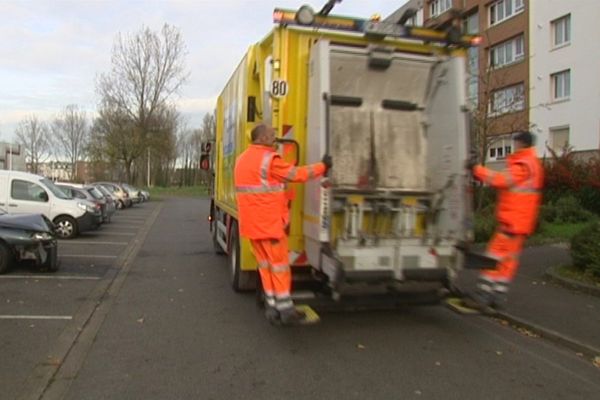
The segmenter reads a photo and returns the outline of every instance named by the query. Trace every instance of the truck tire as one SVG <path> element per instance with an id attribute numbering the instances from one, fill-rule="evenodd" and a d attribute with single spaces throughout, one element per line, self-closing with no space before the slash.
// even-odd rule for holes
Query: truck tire
<path id="1" fill-rule="evenodd" d="M 1 242 L 0 243 L 0 274 L 4 274 L 5 273 L 10 269 L 12 262 L 12 258 L 11 253 L 8 247 L 5 243 Z"/>
<path id="2" fill-rule="evenodd" d="M 230 250 L 228 256 L 228 264 L 229 268 L 231 285 L 234 291 L 238 292 L 251 291 L 256 289 L 256 273 L 254 272 L 241 270 L 241 265 L 240 261 L 241 257 L 240 252 L 240 242 L 237 224 L 235 222 L 231 228 Z"/>
<path id="3" fill-rule="evenodd" d="M 58 217 L 53 221 L 55 225 L 56 233 L 60 238 L 65 239 L 70 239 L 74 238 L 77 234 L 77 224 L 75 220 L 71 217 L 62 215 Z"/>
<path id="4" fill-rule="evenodd" d="M 211 225 L 211 231 L 214 249 L 215 253 L 219 255 L 223 255 L 226 253 L 225 252 L 217 240 L 217 222 L 212 220 Z"/>

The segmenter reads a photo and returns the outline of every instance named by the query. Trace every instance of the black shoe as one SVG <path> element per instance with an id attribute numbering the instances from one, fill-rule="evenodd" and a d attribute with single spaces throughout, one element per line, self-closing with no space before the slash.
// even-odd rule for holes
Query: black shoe
<path id="1" fill-rule="evenodd" d="M 288 310 L 280 311 L 280 320 L 282 325 L 290 325 L 288 326 L 297 325 L 301 325 L 306 323 L 306 315 L 304 312 L 296 310 L 295 308 L 291 308 Z"/>
<path id="2" fill-rule="evenodd" d="M 496 314 L 495 304 L 495 300 L 492 294 L 484 294 L 477 292 L 471 295 L 470 297 L 466 297 L 462 299 L 462 306 L 473 309 L 485 314 Z"/>
<path id="3" fill-rule="evenodd" d="M 265 316 L 268 321 L 273 324 L 277 325 L 281 323 L 281 321 L 280 314 L 278 310 L 272 307 L 266 306 L 265 311 Z"/>

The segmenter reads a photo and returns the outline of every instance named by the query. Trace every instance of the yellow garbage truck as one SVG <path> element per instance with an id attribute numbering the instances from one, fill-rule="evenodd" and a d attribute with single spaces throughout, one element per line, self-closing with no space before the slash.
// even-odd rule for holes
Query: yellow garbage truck
<path id="1" fill-rule="evenodd" d="M 303 185 L 290 184 L 290 206 L 289 259 L 294 271 L 295 288 L 308 287 L 314 293 L 338 300 L 360 293 L 409 293 L 408 297 L 421 290 L 430 293 L 451 289 L 457 273 L 465 264 L 464 246 L 472 237 L 472 217 L 468 175 L 464 165 L 468 155 L 468 130 L 469 116 L 466 98 L 465 50 L 476 43 L 477 38 L 460 34 L 457 30 L 442 31 L 406 26 L 398 22 L 336 16 L 304 6 L 298 10 L 276 9 L 273 15 L 275 26 L 262 40 L 248 49 L 218 98 L 215 141 L 208 143 L 203 167 L 212 171 L 213 179 L 209 222 L 216 251 L 227 254 L 232 287 L 236 290 L 253 290 L 256 286 L 256 263 L 248 242 L 239 237 L 233 174 L 236 158 L 250 143 L 250 132 L 257 123 L 268 123 L 276 129 L 283 159 L 302 165 L 319 161 L 326 152 L 332 156 L 333 166 L 326 178 Z M 298 290 L 295 295 L 310 297 Z"/>

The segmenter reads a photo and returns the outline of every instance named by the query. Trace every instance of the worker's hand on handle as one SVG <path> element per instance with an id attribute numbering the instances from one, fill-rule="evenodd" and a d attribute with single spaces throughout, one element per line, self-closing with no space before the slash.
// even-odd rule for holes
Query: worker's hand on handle
<path id="1" fill-rule="evenodd" d="M 328 154 L 325 154 L 322 159 L 321 162 L 325 165 L 326 169 L 326 174 L 332 166 L 333 165 L 332 161 L 332 157 Z"/>
<path id="2" fill-rule="evenodd" d="M 465 166 L 468 170 L 472 170 L 474 166 L 478 164 L 478 156 L 476 151 L 475 150 L 471 150 L 469 157 L 466 162 Z"/>

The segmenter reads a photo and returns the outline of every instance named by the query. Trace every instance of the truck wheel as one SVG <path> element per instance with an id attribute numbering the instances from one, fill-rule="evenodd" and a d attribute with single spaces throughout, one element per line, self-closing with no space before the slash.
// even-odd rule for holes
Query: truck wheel
<path id="1" fill-rule="evenodd" d="M 76 221 L 72 218 L 68 216 L 58 216 L 54 221 L 56 232 L 59 237 L 63 239 L 71 239 L 77 235 L 77 228 Z"/>
<path id="2" fill-rule="evenodd" d="M 2 242 L 0 242 L 0 274 L 6 273 L 9 269 L 12 263 L 12 259 L 10 251 L 6 244 Z"/>
<path id="3" fill-rule="evenodd" d="M 240 259 L 240 242 L 237 224 L 234 223 L 232 227 L 230 249 L 228 260 L 230 275 L 230 281 L 233 289 L 237 292 L 256 290 L 256 274 L 253 272 L 241 270 Z"/>

